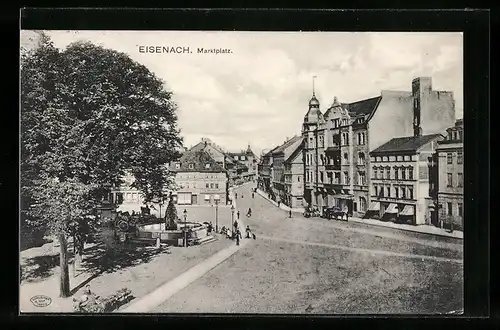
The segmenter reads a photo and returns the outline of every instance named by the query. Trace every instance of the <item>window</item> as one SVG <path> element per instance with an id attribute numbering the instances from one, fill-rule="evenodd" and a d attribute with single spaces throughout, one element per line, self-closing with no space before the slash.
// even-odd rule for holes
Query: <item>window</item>
<path id="1" fill-rule="evenodd" d="M 214 184 L 212 183 L 210 183 L 210 188 L 213 189 L 214 188 Z"/>
<path id="2" fill-rule="evenodd" d="M 175 165 L 176 169 L 179 169 L 180 167 L 180 163 L 176 163 Z"/>
<path id="3" fill-rule="evenodd" d="M 238 160 L 238 156 L 234 156 L 234 159 L 237 160 Z"/>
<path id="4" fill-rule="evenodd" d="M 341 173 L 337 172 L 335 174 L 335 182 L 336 184 L 340 184 L 340 174 Z"/>
<path id="5" fill-rule="evenodd" d="M 320 173 L 320 181 L 323 182 L 324 180 L 323 181 L 324 177 L 322 170 Z"/>
<path id="6" fill-rule="evenodd" d="M 457 164 L 462 164 L 463 162 L 463 155 L 462 151 L 458 151 L 457 154 Z"/>
<path id="7" fill-rule="evenodd" d="M 453 187 L 453 177 L 452 173 L 447 173 L 447 187 Z"/>
<path id="8" fill-rule="evenodd" d="M 365 185 L 366 181 L 366 177 L 365 172 L 359 172 L 358 175 L 358 184 L 361 185 Z"/>
<path id="9" fill-rule="evenodd" d="M 458 203 L 458 214 L 461 218 L 463 215 L 463 205 L 462 203 Z"/>
<path id="10" fill-rule="evenodd" d="M 361 165 L 365 165 L 365 157 L 364 153 L 360 152 L 358 155 L 358 164 Z"/>
<path id="11" fill-rule="evenodd" d="M 400 187 L 401 198 L 404 199 L 406 199 L 406 191 L 404 187 Z"/>
<path id="12" fill-rule="evenodd" d="M 349 184 L 349 175 L 347 171 L 345 171 L 344 174 L 344 184 Z"/>
<path id="13" fill-rule="evenodd" d="M 377 187 L 378 186 L 374 186 L 374 195 L 377 196 L 378 195 L 377 192 L 378 194 Z"/>
<path id="14" fill-rule="evenodd" d="M 386 189 L 387 197 L 390 197 L 391 195 L 390 191 L 391 187 L 389 186 L 387 186 Z"/>
<path id="15" fill-rule="evenodd" d="M 206 183 L 206 187 L 208 190 L 209 187 L 209 183 Z"/>
<path id="16" fill-rule="evenodd" d="M 457 176 L 457 186 L 459 187 L 463 187 L 463 175 L 462 173 L 458 173 Z"/>
<path id="17" fill-rule="evenodd" d="M 215 188 L 218 189 L 219 188 L 219 184 L 217 183 L 215 183 Z"/>
<path id="18" fill-rule="evenodd" d="M 409 199 L 413 199 L 413 187 L 409 187 L 408 190 L 408 195 Z"/>
<path id="19" fill-rule="evenodd" d="M 447 153 L 447 164 L 452 164 L 452 153 Z"/>
<path id="20" fill-rule="evenodd" d="M 398 167 L 394 167 L 394 171 L 395 179 L 398 180 L 399 180 L 399 169 Z"/>
<path id="21" fill-rule="evenodd" d="M 348 163 L 348 154 L 346 153 L 345 152 L 343 156 L 344 158 L 344 162 L 347 163 Z"/>
<path id="22" fill-rule="evenodd" d="M 210 168 L 210 163 L 207 163 L 205 166 L 205 168 L 208 168 L 206 169 Z"/>
<path id="23" fill-rule="evenodd" d="M 447 214 L 448 216 L 452 216 L 453 215 L 452 208 L 452 203 L 448 202 L 447 205 Z"/>
<path id="24" fill-rule="evenodd" d="M 411 160 L 411 156 L 409 155 L 405 155 L 404 158 L 405 161 L 410 161 Z"/>
<path id="25" fill-rule="evenodd" d="M 386 169 L 386 179 L 391 179 L 390 172 L 390 167 L 386 167 L 385 171 Z"/>
<path id="26" fill-rule="evenodd" d="M 400 155 L 398 156 L 397 157 L 397 161 L 402 161 L 403 159 L 404 158 Z"/>
<path id="27" fill-rule="evenodd" d="M 193 169 L 194 168 L 194 164 L 189 164 L 189 169 Z"/>
<path id="28" fill-rule="evenodd" d="M 384 188 L 382 185 L 380 188 L 380 193 L 379 191 L 380 197 L 384 197 Z"/>
<path id="29" fill-rule="evenodd" d="M 359 140 L 357 140 L 359 145 L 363 144 L 362 143 L 361 133 L 358 133 L 357 135 L 357 139 Z"/>
<path id="30" fill-rule="evenodd" d="M 300 176 L 297 177 L 297 182 L 300 182 Z"/>
<path id="31" fill-rule="evenodd" d="M 399 198 L 399 187 L 395 187 L 395 197 L 398 198 Z"/>
<path id="32" fill-rule="evenodd" d="M 245 156 L 241 156 L 240 159 L 241 160 L 245 160 Z"/>
<path id="33" fill-rule="evenodd" d="M 409 180 L 413 180 L 413 167 L 411 166 L 409 167 L 408 168 L 408 178 Z"/>

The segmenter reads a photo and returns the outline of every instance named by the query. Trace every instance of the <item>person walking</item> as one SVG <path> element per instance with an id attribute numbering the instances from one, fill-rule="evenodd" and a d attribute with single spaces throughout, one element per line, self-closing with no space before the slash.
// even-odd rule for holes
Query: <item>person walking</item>
<path id="1" fill-rule="evenodd" d="M 246 230 L 246 238 L 248 238 L 249 240 L 251 232 L 249 225 L 247 225 Z"/>
<path id="2" fill-rule="evenodd" d="M 235 233 L 237 231 L 238 227 L 238 222 L 236 221 L 234 221 L 233 225 Z"/>
<path id="3" fill-rule="evenodd" d="M 240 244 L 241 233 L 238 229 L 236 232 L 236 245 L 239 246 Z"/>
<path id="4" fill-rule="evenodd" d="M 237 199 L 238 194 L 236 192 L 235 195 L 235 199 Z"/>
<path id="5" fill-rule="evenodd" d="M 252 198 L 254 198 L 254 193 L 252 193 Z"/>
<path id="6" fill-rule="evenodd" d="M 345 206 L 344 205 L 343 210 L 344 215 L 345 213 L 346 221 L 348 221 L 348 210 L 347 206 Z"/>
<path id="7" fill-rule="evenodd" d="M 252 215 L 252 211 L 250 207 L 247 212 L 247 217 L 250 217 Z"/>
<path id="8" fill-rule="evenodd" d="M 289 213 L 289 218 L 292 218 L 292 211 L 290 208 Z"/>
<path id="9" fill-rule="evenodd" d="M 240 217 L 240 212 L 238 209 L 237 214 L 237 218 L 239 221 Z"/>

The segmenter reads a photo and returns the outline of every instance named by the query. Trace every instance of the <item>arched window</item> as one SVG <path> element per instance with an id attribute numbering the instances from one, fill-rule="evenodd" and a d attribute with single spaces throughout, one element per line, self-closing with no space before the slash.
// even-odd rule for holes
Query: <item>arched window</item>
<path id="1" fill-rule="evenodd" d="M 346 153 L 344 153 L 343 158 L 344 158 L 344 162 L 347 163 L 348 163 L 348 154 Z"/>
<path id="2" fill-rule="evenodd" d="M 361 151 L 358 155 L 358 164 L 361 165 L 365 165 L 365 154 L 362 152 Z"/>

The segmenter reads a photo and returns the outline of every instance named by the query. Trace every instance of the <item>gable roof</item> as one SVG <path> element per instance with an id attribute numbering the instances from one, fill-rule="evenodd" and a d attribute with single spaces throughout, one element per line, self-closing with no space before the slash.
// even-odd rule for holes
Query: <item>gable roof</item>
<path id="1" fill-rule="evenodd" d="M 194 150 L 196 151 L 189 150 L 183 154 L 179 161 L 180 165 L 180 168 L 171 169 L 176 172 L 226 172 L 224 168 L 217 163 L 208 153 L 203 150 Z M 210 168 L 206 168 L 206 164 L 210 164 Z M 190 168 L 189 164 L 193 164 L 193 168 Z"/>
<path id="2" fill-rule="evenodd" d="M 304 141 L 301 142 L 301 143 L 297 145 L 295 149 L 294 149 L 290 155 L 285 161 L 285 163 L 288 163 L 293 161 L 303 150 L 304 145 Z"/>
<path id="3" fill-rule="evenodd" d="M 403 137 L 399 138 L 394 138 L 389 141 L 381 146 L 369 153 L 372 154 L 377 154 L 390 152 L 394 152 L 411 151 L 416 152 L 420 148 L 429 142 L 437 138 L 443 136 L 440 134 L 431 134 L 431 135 Z"/>
<path id="4" fill-rule="evenodd" d="M 293 144 L 303 138 L 301 137 L 303 136 L 294 136 L 294 137 L 290 139 L 281 145 L 274 149 L 272 153 L 275 154 L 284 152 L 286 148 L 287 148 Z"/>

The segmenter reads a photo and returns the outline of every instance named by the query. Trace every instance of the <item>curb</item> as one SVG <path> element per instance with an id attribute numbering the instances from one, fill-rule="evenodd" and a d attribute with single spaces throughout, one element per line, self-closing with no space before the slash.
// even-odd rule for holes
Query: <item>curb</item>
<path id="1" fill-rule="evenodd" d="M 289 207 L 285 205 L 283 205 L 279 206 L 279 208 L 282 210 L 289 212 L 291 208 L 292 213 L 297 213 L 301 214 L 305 211 L 304 210 L 294 209 Z M 262 190 L 258 189 L 257 190 L 257 194 L 259 195 L 267 201 L 274 205 L 275 206 L 278 208 L 277 202 L 274 201 L 265 196 L 265 194 Z"/>

